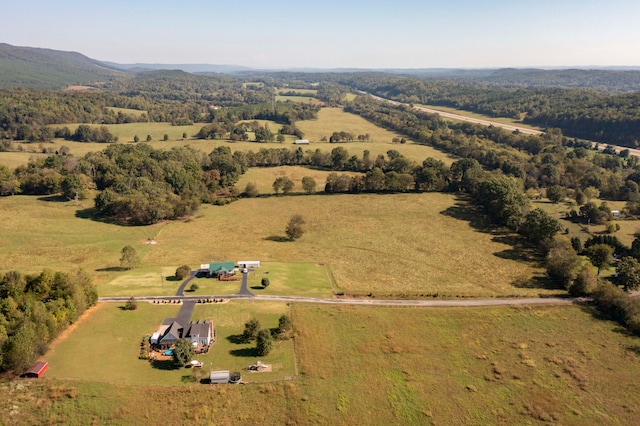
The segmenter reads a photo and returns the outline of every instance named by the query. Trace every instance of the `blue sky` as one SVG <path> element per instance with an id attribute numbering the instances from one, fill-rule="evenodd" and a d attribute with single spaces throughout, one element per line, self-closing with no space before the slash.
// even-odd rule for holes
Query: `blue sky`
<path id="1" fill-rule="evenodd" d="M 50 0 L 0 0 L 0 42 L 21 46 L 41 47 L 79 52 L 96 59 L 116 62 L 229 64 L 265 68 L 311 67 L 404 68 L 461 67 L 469 68 L 498 67 L 619 65 L 624 66 L 640 66 L 640 0 L 510 0 L 422 0 L 369 1 L 353 0 L 268 0 L 221 1 L 215 0 L 112 0 L 108 1 Z"/>

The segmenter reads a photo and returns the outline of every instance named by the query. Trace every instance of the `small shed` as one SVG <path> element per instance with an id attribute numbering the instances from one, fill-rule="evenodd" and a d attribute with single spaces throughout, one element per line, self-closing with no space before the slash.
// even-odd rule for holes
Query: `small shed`
<path id="1" fill-rule="evenodd" d="M 611 212 L 613 217 L 620 217 L 620 211 L 618 210 L 612 210 Z"/>
<path id="2" fill-rule="evenodd" d="M 244 261 L 238 261 L 238 264 L 239 268 L 244 268 L 242 269 L 248 268 L 252 269 L 255 268 L 259 268 L 260 266 L 260 261 L 246 261 L 242 260 Z"/>
<path id="3" fill-rule="evenodd" d="M 154 332 L 150 338 L 150 344 L 153 345 L 157 345 L 159 342 L 160 336 L 160 332 Z"/>
<path id="4" fill-rule="evenodd" d="M 48 363 L 44 361 L 38 361 L 33 364 L 27 371 L 23 373 L 20 377 L 25 378 L 41 378 L 48 368 Z"/>
<path id="5" fill-rule="evenodd" d="M 212 371 L 210 374 L 210 384 L 222 384 L 229 383 L 230 378 L 230 374 L 229 370 L 221 370 L 219 371 Z"/>
<path id="6" fill-rule="evenodd" d="M 309 145 L 309 140 L 296 140 L 295 139 L 294 144 L 299 145 Z"/>

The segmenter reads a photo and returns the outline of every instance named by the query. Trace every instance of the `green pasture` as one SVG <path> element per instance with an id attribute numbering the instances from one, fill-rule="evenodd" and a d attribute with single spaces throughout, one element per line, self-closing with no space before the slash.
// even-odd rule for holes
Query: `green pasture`
<path id="1" fill-rule="evenodd" d="M 7 421 L 19 417 L 21 423 L 40 424 L 52 421 L 67 424 L 118 424 L 181 423 L 250 424 L 564 424 L 638 424 L 640 420 L 638 382 L 640 375 L 640 339 L 621 332 L 618 324 L 601 318 L 589 306 L 458 308 L 387 308 L 293 304 L 291 310 L 296 337 L 294 341 L 300 375 L 298 380 L 258 383 L 254 375 L 242 374 L 251 384 L 243 386 L 182 385 L 182 377 L 191 374 L 189 369 L 159 370 L 136 358 L 140 336 L 154 330 L 162 317 L 175 315 L 179 305 L 141 304 L 137 311 L 122 311 L 114 304 L 102 304 L 45 357 L 51 365 L 43 380 L 1 382 L 0 415 Z M 196 306 L 194 318 L 212 319 L 218 328 L 218 339 L 210 355 L 213 369 L 240 369 L 257 360 L 246 348 L 227 339 L 241 332 L 244 322 L 255 315 L 264 327 L 272 327 L 278 316 L 288 311 L 286 305 L 244 302 Z M 274 379 L 293 374 L 291 340 L 261 361 L 284 366 Z M 169 410 L 159 410 L 156 403 L 171 401 Z"/>
<path id="2" fill-rule="evenodd" d="M 297 346 L 306 399 L 293 402 L 293 410 L 304 412 L 308 423 L 333 424 L 540 424 L 547 422 L 562 424 L 637 424 L 640 420 L 640 412 L 635 408 L 640 402 L 636 378 L 640 376 L 639 338 L 620 332 L 618 324 L 601 319 L 592 308 L 576 306 L 539 307 L 457 308 L 438 309 L 329 307 L 297 304 L 293 306 L 293 319 L 297 334 Z"/>
<path id="3" fill-rule="evenodd" d="M 320 298 L 331 298 L 333 294 L 331 279 L 331 272 L 327 266 L 322 264 L 303 263 L 266 262 L 261 264 L 261 267 L 249 272 L 249 279 L 248 284 L 250 291 L 257 295 L 275 295 L 309 297 Z M 269 279 L 269 285 L 264 289 L 261 284 L 263 278 Z"/>
<path id="4" fill-rule="evenodd" d="M 318 91 L 317 89 L 313 89 L 283 88 L 279 88 L 277 89 L 276 90 L 276 94 L 279 95 L 289 92 L 295 92 L 297 96 L 298 95 L 304 96 L 305 95 L 309 96 L 310 95 L 316 95 Z"/>
<path id="5" fill-rule="evenodd" d="M 323 103 L 316 98 L 307 96 L 302 96 L 280 95 L 276 95 L 275 99 L 276 99 L 277 102 L 286 102 L 286 101 L 317 104 L 321 104 Z"/>
<path id="6" fill-rule="evenodd" d="M 242 192 L 248 183 L 255 183 L 261 195 L 262 194 L 275 194 L 273 187 L 273 182 L 279 177 L 289 177 L 294 183 L 293 192 L 305 193 L 302 186 L 302 178 L 307 176 L 312 177 L 317 183 L 316 192 L 323 192 L 326 182 L 327 176 L 331 173 L 336 173 L 329 171 L 316 169 L 300 166 L 283 166 L 279 167 L 259 168 L 251 168 L 241 177 L 235 187 Z M 356 175 L 360 175 L 360 173 L 354 172 L 338 172 L 341 174 Z"/>
<path id="7" fill-rule="evenodd" d="M 175 276 L 175 272 L 178 266 L 159 267 L 147 267 L 135 268 L 132 270 L 114 272 L 111 274 L 114 278 L 98 286 L 98 292 L 100 296 L 174 296 L 183 280 L 178 280 Z"/>
<path id="8" fill-rule="evenodd" d="M 181 304 L 156 304 L 139 302 L 137 311 L 125 311 L 116 303 L 102 303 L 92 310 L 65 339 L 56 344 L 45 356 L 50 366 L 46 376 L 58 379 L 75 379 L 124 384 L 149 385 L 179 385 L 190 382 L 184 380 L 182 376 L 192 376 L 192 369 L 174 368 L 171 362 L 153 362 L 138 359 L 140 343 L 143 337 L 156 331 L 163 318 L 177 316 Z M 208 354 L 199 355 L 195 358 L 205 363 L 201 371 L 206 376 L 210 369 L 240 371 L 245 381 L 252 382 L 279 379 L 295 375 L 293 344 L 291 340 L 276 343 L 273 350 L 269 355 L 260 358 L 264 363 L 274 365 L 271 373 L 249 373 L 245 370 L 249 364 L 255 364 L 258 359 L 254 353 L 255 343 L 238 343 L 237 335 L 241 335 L 246 321 L 255 316 L 264 328 L 277 328 L 279 315 L 288 314 L 287 304 L 276 302 L 254 304 L 244 301 L 232 301 L 224 303 L 197 305 L 192 316 L 192 320 L 212 320 L 216 329 L 217 339 Z"/>
<path id="9" fill-rule="evenodd" d="M 0 152 L 0 164 L 4 165 L 10 168 L 10 169 L 14 169 L 21 165 L 26 165 L 32 157 L 37 158 L 46 158 L 47 154 L 38 153 L 34 152 L 37 148 L 36 146 L 33 146 L 33 151 L 11 152 Z"/>
<path id="10" fill-rule="evenodd" d="M 116 113 L 121 112 L 121 113 L 130 115 L 138 117 L 142 115 L 148 113 L 146 112 L 148 111 L 125 108 L 113 107 L 107 107 L 108 110 L 112 110 Z"/>

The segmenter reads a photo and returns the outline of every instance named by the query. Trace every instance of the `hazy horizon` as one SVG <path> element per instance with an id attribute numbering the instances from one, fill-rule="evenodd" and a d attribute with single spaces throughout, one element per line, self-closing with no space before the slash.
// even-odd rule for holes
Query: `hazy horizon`
<path id="1" fill-rule="evenodd" d="M 640 13 L 640 1 L 612 0 L 605 2 L 569 0 L 542 0 L 532 5 L 503 0 L 417 1 L 376 2 L 327 0 L 321 4 L 287 0 L 269 3 L 251 0 L 236 5 L 228 2 L 186 0 L 178 4 L 164 0 L 128 2 L 117 0 L 92 5 L 76 0 L 57 2 L 26 0 L 5 5 L 3 14 L 8 18 L 0 30 L 0 41 L 15 45 L 79 52 L 95 59 L 123 64 L 215 64 L 267 69 L 302 68 L 504 68 L 627 67 L 640 66 L 640 29 L 635 22 Z"/>

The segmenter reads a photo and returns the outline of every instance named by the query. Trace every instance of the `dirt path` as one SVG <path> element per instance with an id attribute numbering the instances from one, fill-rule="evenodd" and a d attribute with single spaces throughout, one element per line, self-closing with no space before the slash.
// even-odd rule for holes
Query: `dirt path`
<path id="1" fill-rule="evenodd" d="M 48 353 L 54 349 L 59 343 L 67 338 L 69 334 L 77 328 L 79 324 L 83 322 L 94 312 L 102 308 L 105 304 L 97 304 L 89 308 L 72 324 L 60 333 L 49 345 L 47 352 Z"/>

